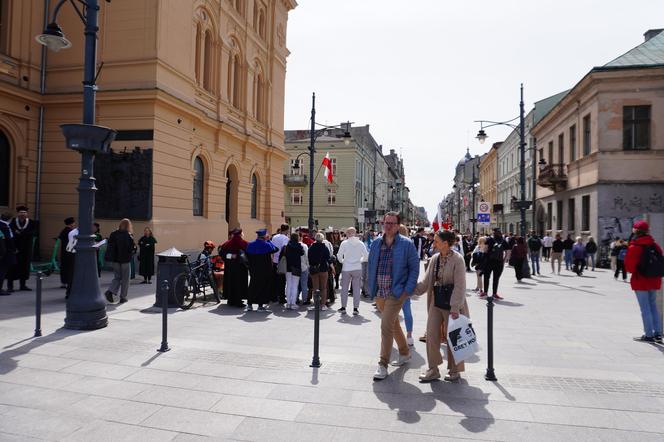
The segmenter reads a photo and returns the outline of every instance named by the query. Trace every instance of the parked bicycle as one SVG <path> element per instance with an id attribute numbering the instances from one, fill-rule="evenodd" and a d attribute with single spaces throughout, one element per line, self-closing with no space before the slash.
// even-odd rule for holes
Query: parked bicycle
<path id="1" fill-rule="evenodd" d="M 221 302 L 217 286 L 208 262 L 205 260 L 197 260 L 191 263 L 187 257 L 187 267 L 185 271 L 177 275 L 174 279 L 174 293 L 176 301 L 179 307 L 185 310 L 190 308 L 196 300 L 197 296 L 202 295 L 204 303 L 206 301 L 207 295 L 207 289 L 210 288 L 212 295 L 217 304 Z"/>

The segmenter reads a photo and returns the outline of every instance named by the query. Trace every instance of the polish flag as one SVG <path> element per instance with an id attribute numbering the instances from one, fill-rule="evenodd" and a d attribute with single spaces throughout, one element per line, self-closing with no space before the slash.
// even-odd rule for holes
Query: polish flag
<path id="1" fill-rule="evenodd" d="M 327 152 L 326 155 L 323 160 L 322 164 L 325 168 L 324 173 L 324 175 L 327 179 L 328 183 L 332 183 L 333 181 L 332 168 L 332 164 L 330 159 L 329 152 Z"/>

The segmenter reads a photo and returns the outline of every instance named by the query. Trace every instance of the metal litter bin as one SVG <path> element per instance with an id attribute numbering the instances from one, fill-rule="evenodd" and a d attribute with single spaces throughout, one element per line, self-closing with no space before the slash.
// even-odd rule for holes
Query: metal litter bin
<path id="1" fill-rule="evenodd" d="M 175 277 L 186 270 L 187 266 L 186 261 L 188 256 L 173 247 L 169 249 L 157 254 L 158 260 L 156 286 L 156 297 L 154 307 L 162 307 L 162 298 L 165 294 L 162 285 L 162 281 L 167 280 L 169 283 L 169 289 L 167 294 L 169 307 L 177 308 L 178 306 L 174 294 L 174 286 L 173 282 Z"/>

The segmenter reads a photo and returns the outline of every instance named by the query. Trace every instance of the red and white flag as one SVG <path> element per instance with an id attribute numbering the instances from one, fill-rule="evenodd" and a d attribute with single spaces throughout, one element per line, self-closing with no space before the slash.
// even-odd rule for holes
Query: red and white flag
<path id="1" fill-rule="evenodd" d="M 332 164 L 329 154 L 329 152 L 327 152 L 323 160 L 322 165 L 325 169 L 324 171 L 324 175 L 327 179 L 328 183 L 333 183 Z"/>

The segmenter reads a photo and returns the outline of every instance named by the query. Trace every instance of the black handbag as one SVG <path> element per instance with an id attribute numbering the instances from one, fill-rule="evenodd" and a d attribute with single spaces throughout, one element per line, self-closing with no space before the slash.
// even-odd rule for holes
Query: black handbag
<path id="1" fill-rule="evenodd" d="M 441 309 L 446 310 L 451 310 L 451 298 L 454 288 L 454 284 L 444 284 L 442 285 L 434 285 L 434 306 Z M 443 259 L 439 256 L 436 263 L 435 276 L 435 280 L 438 281 L 438 275 L 440 268 L 440 260 Z"/>

